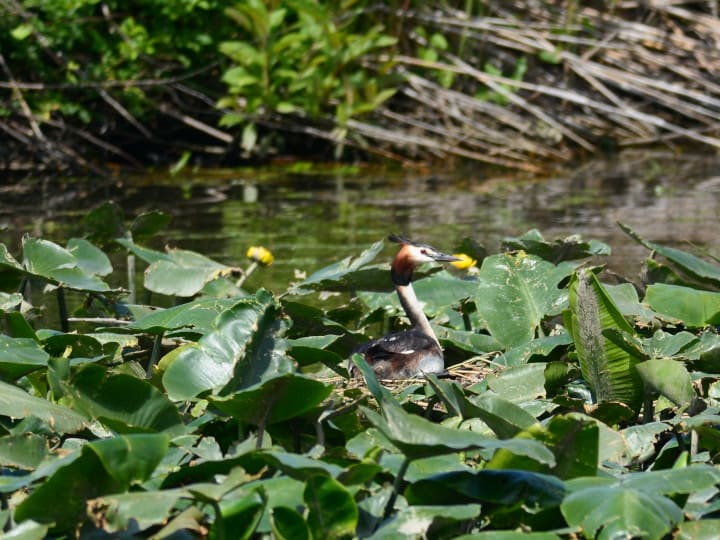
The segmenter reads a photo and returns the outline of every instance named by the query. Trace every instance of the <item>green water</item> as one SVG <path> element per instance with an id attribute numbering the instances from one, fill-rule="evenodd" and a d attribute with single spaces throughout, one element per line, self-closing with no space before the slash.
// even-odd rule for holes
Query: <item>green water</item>
<path id="1" fill-rule="evenodd" d="M 273 252 L 276 263 L 255 273 L 246 286 L 251 290 L 261 285 L 282 292 L 289 283 L 345 256 L 353 255 L 394 231 L 450 251 L 465 237 L 473 238 L 492 252 L 499 250 L 502 239 L 537 227 L 548 239 L 576 234 L 608 242 L 614 254 L 606 261 L 610 268 L 634 278 L 648 252 L 624 235 L 615 222 L 622 221 L 653 241 L 686 248 L 692 245 L 720 255 L 720 243 L 715 232 L 720 206 L 720 158 L 640 154 L 627 153 L 612 160 L 590 162 L 549 178 L 537 179 L 504 174 L 492 175 L 471 168 L 460 172 L 385 172 L 371 169 L 288 172 L 278 171 L 201 171 L 173 178 L 168 175 L 121 176 L 110 180 L 29 179 L 17 185 L 0 184 L 0 239 L 18 256 L 21 234 L 31 233 L 64 243 L 69 237 L 83 235 L 82 218 L 88 210 L 107 200 L 117 201 L 129 219 L 141 212 L 159 208 L 173 217 L 169 227 L 151 247 L 169 246 L 198 251 L 222 262 L 245 267 L 245 253 L 250 245 L 263 245 Z M 112 259 L 122 266 L 124 260 L 119 255 Z M 394 248 L 387 246 L 388 259 Z"/>

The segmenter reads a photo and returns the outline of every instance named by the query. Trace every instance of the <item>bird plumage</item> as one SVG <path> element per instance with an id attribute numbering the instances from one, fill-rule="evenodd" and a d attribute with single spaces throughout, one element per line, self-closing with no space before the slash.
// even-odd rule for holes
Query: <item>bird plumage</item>
<path id="1" fill-rule="evenodd" d="M 414 270 L 421 264 L 429 262 L 448 262 L 460 260 L 456 257 L 445 254 L 426 244 L 414 242 L 405 237 L 392 234 L 388 239 L 400 244 L 400 248 L 391 265 L 391 278 L 400 302 L 408 317 L 412 326 L 409 330 L 390 334 L 371 341 L 357 348 L 355 352 L 363 355 L 368 363 L 380 378 L 393 379 L 419 377 L 426 373 L 444 373 L 444 361 L 442 349 L 415 293 L 411 283 Z M 356 370 L 351 365 L 351 372 L 357 376 Z"/>

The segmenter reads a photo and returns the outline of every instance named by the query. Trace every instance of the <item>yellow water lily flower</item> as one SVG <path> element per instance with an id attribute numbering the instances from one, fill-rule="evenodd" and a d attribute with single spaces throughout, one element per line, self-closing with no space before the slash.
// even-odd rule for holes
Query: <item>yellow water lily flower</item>
<path id="1" fill-rule="evenodd" d="M 274 260 L 274 257 L 270 251 L 266 248 L 261 246 L 251 246 L 247 252 L 247 257 L 252 260 L 266 266 L 268 266 L 272 264 Z"/>
<path id="2" fill-rule="evenodd" d="M 454 261 L 449 264 L 453 265 L 456 268 L 462 270 L 468 269 L 476 265 L 477 261 L 468 255 L 463 253 L 458 254 L 453 254 L 453 256 L 462 260 Z"/>

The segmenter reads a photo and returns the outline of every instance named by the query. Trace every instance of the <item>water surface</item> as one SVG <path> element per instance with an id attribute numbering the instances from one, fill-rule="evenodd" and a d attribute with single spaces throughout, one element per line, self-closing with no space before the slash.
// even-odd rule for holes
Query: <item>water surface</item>
<path id="1" fill-rule="evenodd" d="M 271 267 L 253 275 L 247 287 L 251 289 L 261 285 L 280 291 L 304 272 L 310 273 L 343 257 L 356 254 L 390 232 L 398 232 L 449 251 L 465 236 L 485 245 L 491 253 L 500 249 L 501 240 L 537 227 L 547 239 L 577 234 L 609 243 L 614 254 L 606 262 L 611 269 L 634 278 L 648 252 L 625 236 L 615 222 L 624 222 L 650 240 L 678 247 L 720 255 L 720 242 L 714 229 L 720 210 L 720 157 L 677 156 L 646 152 L 624 154 L 608 160 L 596 160 L 546 179 L 519 177 L 513 173 L 491 175 L 479 169 L 467 168 L 460 172 L 388 172 L 376 169 L 313 171 L 202 171 L 173 178 L 163 174 L 120 176 L 109 181 L 74 179 L 27 180 L 17 185 L 0 185 L 0 238 L 17 256 L 22 233 L 31 233 L 64 243 L 70 236 L 83 234 L 82 219 L 88 210 L 109 199 L 118 202 L 129 219 L 141 212 L 159 208 L 174 218 L 153 247 L 171 246 L 198 251 L 222 262 L 244 266 L 247 246 L 262 245 L 272 250 L 277 260 Z"/>

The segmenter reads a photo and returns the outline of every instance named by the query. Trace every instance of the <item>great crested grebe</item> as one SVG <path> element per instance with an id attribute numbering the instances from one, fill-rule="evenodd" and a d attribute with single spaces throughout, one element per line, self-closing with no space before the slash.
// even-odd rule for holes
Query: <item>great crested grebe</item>
<path id="1" fill-rule="evenodd" d="M 381 379 L 397 379 L 418 377 L 426 373 L 441 373 L 445 372 L 443 353 L 438 340 L 418 300 L 411 283 L 413 272 L 419 265 L 429 262 L 448 262 L 459 261 L 459 258 L 441 252 L 429 245 L 415 242 L 399 235 L 390 235 L 388 239 L 401 245 L 391 265 L 391 279 L 402 306 L 412 326 L 409 330 L 390 334 L 371 341 L 357 348 L 355 352 L 362 354 L 367 362 Z M 351 372 L 354 376 L 359 375 L 352 365 Z"/>

